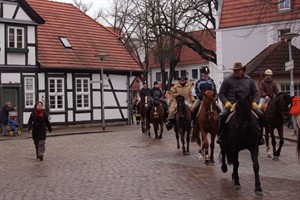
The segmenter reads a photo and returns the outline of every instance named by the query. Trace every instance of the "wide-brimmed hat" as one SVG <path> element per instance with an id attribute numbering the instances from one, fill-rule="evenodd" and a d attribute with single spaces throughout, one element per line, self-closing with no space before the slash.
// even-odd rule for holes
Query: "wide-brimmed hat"
<path id="1" fill-rule="evenodd" d="M 185 76 L 182 76 L 177 79 L 179 80 L 187 80 L 189 79 Z"/>
<path id="2" fill-rule="evenodd" d="M 245 66 L 243 66 L 241 62 L 235 62 L 233 68 L 230 68 L 235 71 L 237 70 L 240 70 L 245 68 Z"/>

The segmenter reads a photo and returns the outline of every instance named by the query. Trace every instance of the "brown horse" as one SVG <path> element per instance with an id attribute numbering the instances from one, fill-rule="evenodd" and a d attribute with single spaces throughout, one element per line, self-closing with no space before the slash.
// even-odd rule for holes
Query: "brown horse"
<path id="1" fill-rule="evenodd" d="M 159 101 L 155 100 L 152 104 L 152 107 L 150 113 L 150 121 L 153 125 L 155 134 L 155 139 L 162 139 L 163 128 L 164 124 L 164 115 L 165 115 L 163 106 L 162 105 Z M 158 136 L 158 130 L 160 126 L 160 133 Z M 148 133 L 150 137 L 150 130 Z"/>
<path id="2" fill-rule="evenodd" d="M 291 101 L 291 96 L 287 93 L 282 92 L 278 94 L 277 94 L 275 98 L 273 98 L 269 101 L 267 106 L 264 112 L 265 130 L 265 136 L 267 151 L 267 155 L 268 157 L 272 157 L 271 155 L 269 143 L 269 134 L 270 134 L 272 142 L 273 152 L 273 160 L 278 160 L 280 155 L 281 150 L 284 143 L 283 130 L 284 122 L 289 119 L 289 113 Z M 276 140 L 274 135 L 274 131 L 276 128 L 278 133 L 279 139 L 279 145 L 277 150 L 276 148 Z"/>
<path id="3" fill-rule="evenodd" d="M 187 104 L 185 103 L 185 99 L 183 96 L 179 95 L 176 98 L 177 105 L 176 108 L 175 121 L 174 130 L 176 135 L 177 143 L 177 149 L 180 149 L 179 141 L 179 137 L 180 137 L 182 146 L 182 151 L 184 155 L 188 155 L 190 154 L 189 149 L 190 136 L 191 128 L 191 110 Z M 186 141 L 186 145 L 185 147 L 185 143 Z M 186 139 L 185 137 L 186 135 Z"/>
<path id="4" fill-rule="evenodd" d="M 203 100 L 201 104 L 200 110 L 198 115 L 196 124 L 193 128 L 192 142 L 193 141 L 197 140 L 196 141 L 200 148 L 199 152 L 202 156 L 204 152 L 205 164 L 209 164 L 214 165 L 214 155 L 215 139 L 218 132 L 218 114 L 215 96 L 217 95 L 212 91 L 206 91 L 203 96 Z M 208 138 L 208 134 L 209 132 L 211 136 L 210 142 L 209 144 Z M 199 130 L 201 133 L 201 139 L 199 135 L 199 134 Z M 210 145 L 210 155 L 208 149 Z M 202 143 L 201 145 L 201 141 L 202 139 Z M 202 149 L 201 147 L 202 144 Z"/>
<path id="5" fill-rule="evenodd" d="M 150 125 L 149 123 L 149 119 L 147 119 L 147 115 L 148 101 L 148 97 L 146 96 L 141 96 L 141 100 L 139 101 L 137 106 L 138 108 L 138 112 L 140 115 L 140 119 L 141 117 L 140 122 L 141 120 L 142 133 L 147 133 L 149 134 Z"/>

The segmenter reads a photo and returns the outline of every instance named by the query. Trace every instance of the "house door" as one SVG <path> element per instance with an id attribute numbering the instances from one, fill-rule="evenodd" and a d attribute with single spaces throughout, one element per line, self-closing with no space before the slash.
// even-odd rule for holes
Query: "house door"
<path id="1" fill-rule="evenodd" d="M 3 105 L 4 107 L 5 102 L 9 101 L 11 102 L 11 106 L 12 108 L 17 107 L 17 120 L 20 125 L 22 124 L 22 118 L 23 118 L 21 110 L 21 102 L 20 93 L 20 88 L 19 86 L 11 87 L 2 85 L 1 104 L 1 109 Z"/>

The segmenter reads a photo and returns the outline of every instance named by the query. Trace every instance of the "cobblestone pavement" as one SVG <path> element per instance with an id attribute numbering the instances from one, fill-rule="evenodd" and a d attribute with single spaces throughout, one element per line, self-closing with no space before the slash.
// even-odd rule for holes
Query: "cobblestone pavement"
<path id="1" fill-rule="evenodd" d="M 68 200 L 129 199 L 185 199 L 189 200 L 196 199 L 233 199 L 250 200 L 254 199 L 279 200 L 295 200 L 300 199 L 300 164 L 297 159 L 295 142 L 285 141 L 279 162 L 266 157 L 265 146 L 260 147 L 260 174 L 264 197 L 256 197 L 254 193 L 254 177 L 250 155 L 247 151 L 241 151 L 240 156 L 240 165 L 239 172 L 242 189 L 237 191 L 232 190 L 231 175 L 232 166 L 226 174 L 221 172 L 221 165 L 218 160 L 219 149 L 217 145 L 215 152 L 216 162 L 215 166 L 206 166 L 203 161 L 198 160 L 198 148 L 195 143 L 191 143 L 191 155 L 185 156 L 176 148 L 176 139 L 173 131 L 164 132 L 162 140 L 156 140 L 143 134 L 137 125 L 106 128 L 107 131 L 99 133 L 99 128 L 92 129 L 89 134 L 67 135 L 62 134 L 56 138 L 54 129 L 52 137 L 48 137 L 46 141 L 46 150 L 44 161 L 35 160 L 35 152 L 32 140 L 25 136 L 14 139 L 0 141 L 1 160 L 0 165 L 0 200 L 21 199 L 29 200 L 42 199 Z M 80 133 L 79 128 L 76 133 Z"/>

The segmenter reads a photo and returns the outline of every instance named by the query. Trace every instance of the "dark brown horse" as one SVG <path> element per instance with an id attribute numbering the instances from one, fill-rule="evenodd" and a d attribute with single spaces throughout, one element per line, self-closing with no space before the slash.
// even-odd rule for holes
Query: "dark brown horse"
<path id="1" fill-rule="evenodd" d="M 163 106 L 162 105 L 159 101 L 155 100 L 152 104 L 152 107 L 150 113 L 150 121 L 153 125 L 155 134 L 155 139 L 162 139 L 163 128 L 164 124 L 164 115 L 165 115 Z M 158 130 L 160 127 L 160 133 L 158 136 Z M 150 136 L 150 131 L 148 132 L 149 136 Z"/>
<path id="2" fill-rule="evenodd" d="M 186 155 L 190 154 L 189 149 L 190 136 L 191 128 L 191 110 L 188 105 L 186 105 L 184 96 L 178 95 L 176 98 L 177 104 L 176 108 L 175 121 L 174 129 L 176 134 L 177 144 L 177 149 L 180 149 L 179 138 L 180 136 L 182 147 L 182 151 L 184 155 Z M 186 142 L 186 147 L 185 145 Z M 186 135 L 186 139 L 185 137 Z"/>
<path id="3" fill-rule="evenodd" d="M 196 140 L 197 143 L 200 147 L 199 153 L 203 155 L 204 152 L 205 164 L 209 164 L 213 165 L 214 163 L 214 156 L 215 138 L 217 134 L 218 130 L 218 113 L 216 105 L 216 100 L 215 98 L 216 94 L 212 91 L 206 91 L 203 95 L 203 100 L 201 103 L 201 105 L 196 124 L 193 128 L 193 130 L 192 141 Z M 210 143 L 208 140 L 208 134 L 212 135 L 211 136 Z M 210 155 L 208 149 L 210 145 Z M 201 132 L 201 137 L 200 139 L 199 132 Z M 201 145 L 201 141 L 202 139 L 202 143 Z M 202 144 L 202 149 L 201 147 Z"/>
<path id="4" fill-rule="evenodd" d="M 284 122 L 288 120 L 290 115 L 289 114 L 291 99 L 290 95 L 287 93 L 281 92 L 269 101 L 266 108 L 264 113 L 265 129 L 265 136 L 267 151 L 267 156 L 272 158 L 269 143 L 269 134 L 270 134 L 272 142 L 273 152 L 273 160 L 278 160 L 280 155 L 281 150 L 284 143 L 283 130 Z M 279 145 L 277 149 L 276 148 L 276 141 L 274 133 L 274 131 L 276 128 L 278 133 L 279 139 Z"/>
<path id="5" fill-rule="evenodd" d="M 147 119 L 147 115 L 148 101 L 148 97 L 146 96 L 141 96 L 141 100 L 139 101 L 137 106 L 138 108 L 138 112 L 140 115 L 140 119 L 141 117 L 140 122 L 141 120 L 142 133 L 147 133 L 149 134 L 150 125 L 149 123 L 149 119 Z"/>
<path id="6" fill-rule="evenodd" d="M 234 113 L 230 116 L 227 125 L 226 132 L 224 136 L 224 140 L 222 145 L 220 145 L 221 149 L 222 166 L 221 168 L 224 173 L 228 170 L 226 162 L 226 157 L 228 164 L 233 164 L 233 170 L 232 177 L 234 185 L 234 189 L 237 190 L 241 189 L 238 172 L 239 162 L 238 157 L 241 150 L 247 149 L 250 151 L 251 157 L 253 163 L 253 167 L 255 179 L 255 192 L 257 196 L 262 196 L 263 194 L 260 182 L 259 173 L 258 150 L 258 142 L 259 136 L 258 121 L 255 115 L 252 113 L 251 106 L 252 101 L 249 99 L 250 95 L 235 94 L 237 100 Z"/>

